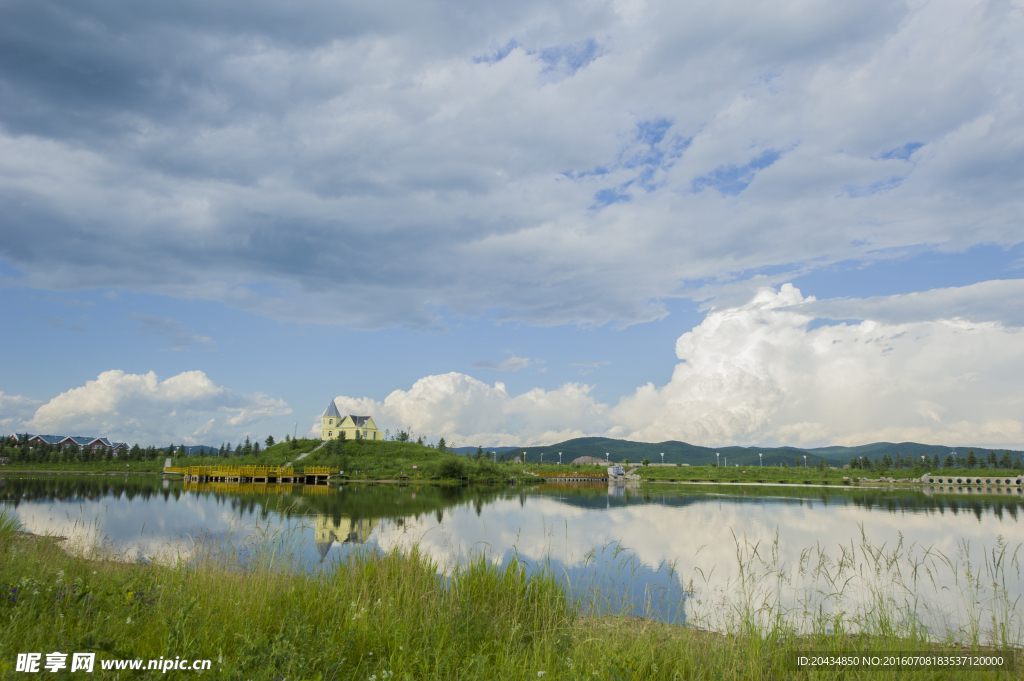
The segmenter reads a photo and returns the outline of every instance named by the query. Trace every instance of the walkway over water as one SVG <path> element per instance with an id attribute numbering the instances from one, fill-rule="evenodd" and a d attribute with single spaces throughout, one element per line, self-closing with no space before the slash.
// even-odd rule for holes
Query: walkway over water
<path id="1" fill-rule="evenodd" d="M 326 484 L 330 476 L 338 472 L 327 467 L 317 466 L 307 467 L 297 472 L 290 466 L 215 466 L 165 467 L 164 472 L 183 474 L 185 482 L 255 483 L 259 484 L 280 483 L 305 484 Z"/>

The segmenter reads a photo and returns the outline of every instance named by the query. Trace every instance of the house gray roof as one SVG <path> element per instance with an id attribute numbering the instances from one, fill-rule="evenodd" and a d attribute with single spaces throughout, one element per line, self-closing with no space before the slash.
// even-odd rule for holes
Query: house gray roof
<path id="1" fill-rule="evenodd" d="M 349 415 L 356 427 L 363 427 L 370 418 L 370 416 L 365 416 Z"/>
<path id="2" fill-rule="evenodd" d="M 340 412 L 338 410 L 334 400 L 332 400 L 322 416 L 324 418 L 330 417 L 341 418 Z"/>

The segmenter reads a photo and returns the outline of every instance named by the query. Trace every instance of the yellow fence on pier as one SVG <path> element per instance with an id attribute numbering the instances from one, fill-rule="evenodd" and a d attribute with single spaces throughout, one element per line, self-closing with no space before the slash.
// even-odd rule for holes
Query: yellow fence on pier
<path id="1" fill-rule="evenodd" d="M 297 473 L 292 466 L 231 466 L 215 465 L 209 466 L 165 467 L 164 472 L 171 473 L 180 473 L 193 478 L 246 478 L 250 479 L 263 478 L 287 478 L 316 475 L 330 475 L 338 471 L 322 466 L 307 467 Z"/>

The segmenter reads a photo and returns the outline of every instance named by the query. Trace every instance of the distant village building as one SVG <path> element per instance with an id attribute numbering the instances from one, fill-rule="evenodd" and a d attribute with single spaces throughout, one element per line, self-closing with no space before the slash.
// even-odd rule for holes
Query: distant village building
<path id="1" fill-rule="evenodd" d="M 126 452 L 129 448 L 126 442 L 111 442 L 108 438 L 104 437 L 60 436 L 35 434 L 26 434 L 24 436 L 29 445 L 42 445 L 46 444 L 63 449 L 75 446 L 83 451 L 87 449 L 95 451 L 111 449 L 115 457 L 120 453 Z"/>
<path id="2" fill-rule="evenodd" d="M 378 440 L 383 440 L 383 436 L 373 421 L 372 416 L 341 415 L 333 399 L 322 416 L 322 440 L 340 439 L 342 432 L 347 440 L 363 439 Z"/>

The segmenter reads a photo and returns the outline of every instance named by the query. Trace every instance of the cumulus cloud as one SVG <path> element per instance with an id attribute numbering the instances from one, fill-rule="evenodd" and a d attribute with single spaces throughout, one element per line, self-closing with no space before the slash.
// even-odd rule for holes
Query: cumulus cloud
<path id="1" fill-rule="evenodd" d="M 26 424 L 42 402 L 37 400 L 18 395 L 7 395 L 0 391 L 0 434 L 10 434 L 16 432 L 24 432 Z"/>
<path id="2" fill-rule="evenodd" d="M 962 250 L 976 243 L 1019 244 L 1024 175 L 1024 124 L 1019 112 L 1024 16 L 1013 3 L 965 2 L 894 3 L 877 0 L 688 3 L 624 2 L 417 3 L 400 0 L 364 5 L 301 0 L 284 12 L 275 3 L 191 4 L 174 12 L 131 3 L 84 1 L 53 11 L 47 2 L 16 0 L 0 5 L 0 222 L 14 226 L 0 243 L 0 258 L 23 275 L 13 283 L 52 289 L 107 287 L 218 301 L 271 316 L 374 328 L 395 325 L 435 328 L 445 313 L 523 320 L 535 324 L 630 324 L 664 317 L 663 300 L 700 284 L 748 280 L 752 272 L 789 270 L 882 255 L 898 248 Z"/>
<path id="3" fill-rule="evenodd" d="M 145 444 L 172 441 L 191 444 L 207 444 L 218 439 L 235 439 L 249 431 L 251 427 L 274 417 L 291 413 L 291 409 L 282 401 L 261 393 L 241 394 L 214 383 L 201 371 L 187 371 L 161 381 L 153 371 L 146 374 L 129 374 L 119 370 L 102 372 L 95 380 L 60 394 L 38 408 L 25 425 L 32 433 L 108 436 L 114 439 Z"/>
<path id="4" fill-rule="evenodd" d="M 675 347 L 679 361 L 667 385 L 643 385 L 611 407 L 595 402 L 587 385 L 569 383 L 554 391 L 534 390 L 510 397 L 502 384 L 489 385 L 456 373 L 423 378 L 408 391 L 395 391 L 382 402 L 339 396 L 338 406 L 356 413 L 373 413 L 382 427 L 405 428 L 470 444 L 548 445 L 570 436 L 598 435 L 653 442 L 674 439 L 705 445 L 741 444 L 856 445 L 879 440 L 1020 447 L 1024 442 L 1024 400 L 1018 388 L 1024 378 L 1024 329 L 991 318 L 991 305 L 979 305 L 975 321 L 968 306 L 932 305 L 929 319 L 917 308 L 904 322 L 895 319 L 905 297 L 836 302 L 840 309 L 879 310 L 889 319 L 814 325 L 831 301 L 815 301 L 787 283 L 778 290 L 765 288 L 746 304 L 710 312 L 700 325 L 679 337 Z M 1004 283 L 930 292 L 924 298 L 944 301 L 1002 294 Z"/>
<path id="5" fill-rule="evenodd" d="M 901 323 L 871 320 L 810 327 L 819 310 L 813 298 L 806 299 L 792 285 L 784 285 L 779 291 L 763 290 L 748 305 L 711 312 L 699 326 L 679 338 L 675 347 L 679 363 L 669 383 L 659 388 L 650 383 L 624 399 L 614 408 L 615 433 L 637 440 L 673 438 L 702 443 L 731 444 L 771 443 L 801 445 L 848 444 L 906 440 L 952 444 L 1018 445 L 1024 441 L 1024 422 L 1019 418 L 1024 401 L 1015 387 L 1024 377 L 1024 340 L 1021 330 L 993 321 L 975 321 L 957 316 L 964 309 L 933 309 L 932 319 L 915 318 Z M 861 308 L 899 309 L 899 296 L 888 306 L 877 300 Z"/>
<path id="6" fill-rule="evenodd" d="M 590 386 L 568 382 L 552 392 L 537 388 L 516 396 L 509 396 L 503 383 L 487 384 L 464 374 L 452 373 L 429 376 L 419 380 L 408 391 L 395 390 L 381 402 L 366 398 L 337 397 L 335 401 L 342 413 L 372 414 L 379 428 L 409 429 L 430 439 L 443 437 L 450 443 L 499 445 L 523 445 L 538 444 L 582 436 L 602 427 L 606 406 L 598 403 L 589 395 Z"/>

